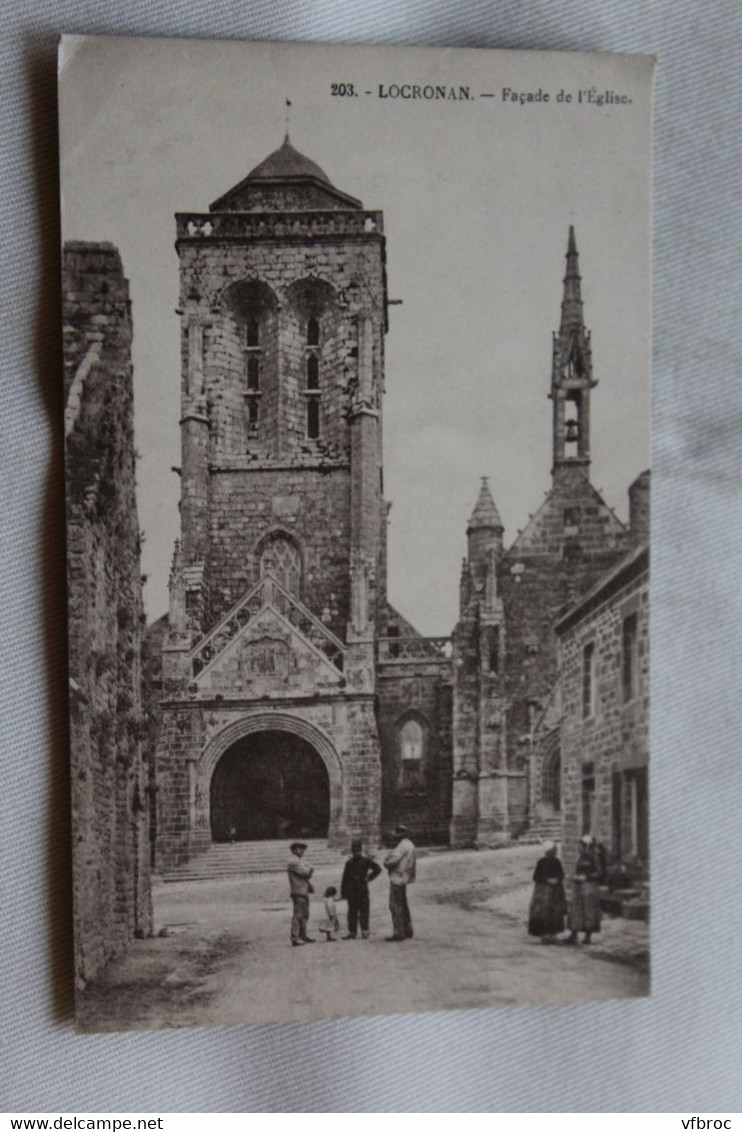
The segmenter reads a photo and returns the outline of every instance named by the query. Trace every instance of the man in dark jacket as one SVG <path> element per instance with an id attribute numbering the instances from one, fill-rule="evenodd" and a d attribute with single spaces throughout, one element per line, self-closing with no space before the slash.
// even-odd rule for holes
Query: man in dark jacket
<path id="1" fill-rule="evenodd" d="M 351 856 L 346 863 L 341 882 L 341 899 L 347 900 L 347 917 L 348 931 L 343 939 L 356 939 L 359 920 L 362 936 L 365 940 L 369 935 L 369 896 L 368 883 L 380 874 L 382 868 L 372 859 L 363 855 L 363 846 L 361 841 L 356 839 L 351 842 Z"/>

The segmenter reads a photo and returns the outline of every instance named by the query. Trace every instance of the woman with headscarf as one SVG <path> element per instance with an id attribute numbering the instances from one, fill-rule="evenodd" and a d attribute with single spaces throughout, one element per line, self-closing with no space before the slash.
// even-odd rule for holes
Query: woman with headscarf
<path id="1" fill-rule="evenodd" d="M 579 930 L 585 933 L 583 943 L 590 944 L 592 933 L 601 931 L 601 915 L 598 884 L 600 879 L 600 864 L 596 856 L 594 839 L 588 834 L 580 839 L 580 852 L 576 864 L 573 878 L 572 897 L 568 912 L 568 924 L 571 934 L 565 942 L 576 944 Z"/>
<path id="2" fill-rule="evenodd" d="M 528 934 L 540 937 L 542 944 L 553 943 L 556 935 L 563 930 L 566 907 L 563 866 L 557 855 L 557 846 L 552 840 L 544 844 L 544 854 L 538 861 L 533 875 L 534 889 L 529 910 Z"/>

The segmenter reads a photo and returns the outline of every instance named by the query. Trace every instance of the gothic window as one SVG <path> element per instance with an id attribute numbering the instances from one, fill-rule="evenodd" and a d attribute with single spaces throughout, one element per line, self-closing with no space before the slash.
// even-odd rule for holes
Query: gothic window
<path id="1" fill-rule="evenodd" d="M 594 642 L 590 642 L 583 648 L 582 665 L 582 712 L 583 718 L 590 718 L 594 713 L 594 655 L 595 647 Z"/>
<path id="2" fill-rule="evenodd" d="M 247 359 L 246 371 L 247 373 L 247 392 L 258 392 L 260 387 L 259 376 L 260 370 L 259 359 L 255 356 L 249 355 Z"/>
<path id="3" fill-rule="evenodd" d="M 622 681 L 623 701 L 628 702 L 636 696 L 637 640 L 637 615 L 634 613 L 624 618 L 622 630 Z"/>
<path id="4" fill-rule="evenodd" d="M 401 761 L 401 787 L 405 790 L 419 790 L 423 788 L 423 764 L 425 735 L 421 725 L 416 719 L 407 719 L 401 728 L 399 734 L 399 741 Z"/>
<path id="5" fill-rule="evenodd" d="M 318 439 L 320 434 L 320 330 L 318 318 L 311 317 L 307 320 L 306 329 L 306 383 L 305 387 L 306 407 L 306 434 L 308 439 Z"/>
<path id="6" fill-rule="evenodd" d="M 300 551 L 296 544 L 291 539 L 279 535 L 269 540 L 264 547 L 260 556 L 260 577 L 270 573 L 293 597 L 300 598 L 301 576 L 302 572 Z"/>
<path id="7" fill-rule="evenodd" d="M 260 337 L 260 325 L 259 320 L 253 317 L 249 317 L 243 327 L 243 340 L 245 359 L 245 372 L 246 378 L 245 399 L 247 415 L 247 427 L 248 437 L 258 437 L 259 431 L 260 399 L 261 395 L 260 382 L 260 376 L 262 356 Z"/>

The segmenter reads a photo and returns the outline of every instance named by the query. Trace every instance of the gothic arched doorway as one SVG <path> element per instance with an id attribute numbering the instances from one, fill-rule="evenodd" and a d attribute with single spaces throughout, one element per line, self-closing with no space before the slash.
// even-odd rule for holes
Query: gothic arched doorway
<path id="1" fill-rule="evenodd" d="M 557 733 L 556 742 L 552 742 L 544 757 L 541 778 L 541 799 L 542 805 L 549 813 L 558 814 L 561 809 L 561 762 L 559 738 Z"/>
<path id="2" fill-rule="evenodd" d="M 330 818 L 330 785 L 328 771 L 321 757 L 310 743 L 299 735 L 283 730 L 252 732 L 237 741 L 221 756 L 212 776 L 210 790 L 211 833 L 214 841 L 327 837 Z"/>

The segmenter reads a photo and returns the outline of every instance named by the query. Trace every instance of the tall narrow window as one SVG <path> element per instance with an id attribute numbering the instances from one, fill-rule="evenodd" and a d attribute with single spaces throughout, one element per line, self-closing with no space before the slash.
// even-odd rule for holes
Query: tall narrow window
<path id="1" fill-rule="evenodd" d="M 624 619 L 622 631 L 622 679 L 623 701 L 628 702 L 636 696 L 637 672 L 637 616 L 635 612 Z"/>
<path id="2" fill-rule="evenodd" d="M 489 628 L 487 635 L 488 657 L 488 665 L 490 673 L 495 674 L 499 674 L 500 631 L 498 626 L 493 626 Z"/>
<path id="3" fill-rule="evenodd" d="M 320 329 L 318 320 L 312 317 L 307 320 L 306 331 L 306 383 L 305 387 L 306 407 L 306 433 L 308 439 L 318 439 L 320 434 Z"/>
<path id="4" fill-rule="evenodd" d="M 400 732 L 401 776 L 401 785 L 403 789 L 410 790 L 422 789 L 423 784 L 423 773 L 424 735 L 423 729 L 419 722 L 413 719 L 408 719 L 404 724 Z"/>
<path id="5" fill-rule="evenodd" d="M 594 763 L 583 763 L 582 770 L 582 834 L 593 834 L 595 820 L 596 784 L 594 770 Z"/>
<path id="6" fill-rule="evenodd" d="M 260 366 L 259 359 L 253 355 L 248 355 L 247 362 L 247 388 L 248 392 L 258 392 L 260 388 Z"/>
<path id="7" fill-rule="evenodd" d="M 256 318 L 248 318 L 243 328 L 243 345 L 245 357 L 245 398 L 247 421 L 247 432 L 248 438 L 256 438 L 259 434 L 260 399 L 261 395 L 260 382 L 261 365 L 260 324 Z"/>
<path id="8" fill-rule="evenodd" d="M 318 399 L 314 398 L 307 401 L 307 435 L 308 439 L 318 439 L 320 434 L 319 421 L 319 410 L 320 408 Z"/>
<path id="9" fill-rule="evenodd" d="M 582 713 L 584 719 L 594 715 L 594 655 L 595 647 L 594 642 L 590 642 L 583 648 L 582 687 Z"/>

